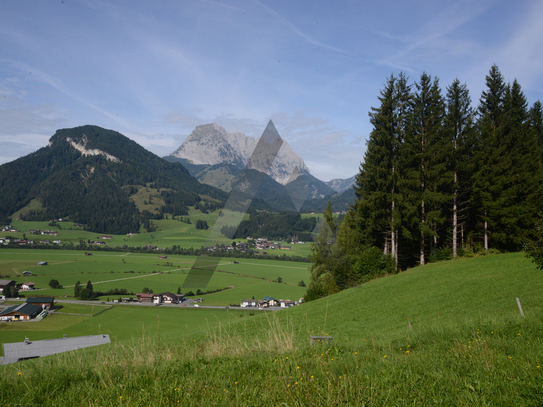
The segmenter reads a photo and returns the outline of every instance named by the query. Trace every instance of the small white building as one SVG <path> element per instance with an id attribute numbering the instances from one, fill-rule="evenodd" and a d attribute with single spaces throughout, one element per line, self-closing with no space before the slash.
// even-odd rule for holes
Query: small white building
<path id="1" fill-rule="evenodd" d="M 21 288 L 23 290 L 34 290 L 35 286 L 35 283 L 32 282 L 22 283 Z"/>
<path id="2" fill-rule="evenodd" d="M 241 307 L 257 307 L 257 300 L 251 299 L 244 299 L 241 304 Z"/>

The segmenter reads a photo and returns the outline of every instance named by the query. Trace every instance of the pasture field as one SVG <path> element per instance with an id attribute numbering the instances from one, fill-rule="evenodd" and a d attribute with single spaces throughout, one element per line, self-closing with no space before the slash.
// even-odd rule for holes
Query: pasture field
<path id="1" fill-rule="evenodd" d="M 79 311 L 85 314 L 99 314 L 94 316 L 82 315 L 68 315 L 58 312 L 52 313 L 41 321 L 35 321 L 16 323 L 0 323 L 0 343 L 6 343 L 23 341 L 25 337 L 36 340 L 61 338 L 65 334 L 69 336 L 78 336 L 104 334 L 110 334 L 112 342 L 141 337 L 147 335 L 155 336 L 159 334 L 163 337 L 173 341 L 186 336 L 198 335 L 220 323 L 226 323 L 245 317 L 249 317 L 250 312 L 244 310 L 233 312 L 222 309 L 187 309 L 131 305 L 95 306 L 64 303 L 61 310 L 71 311 Z"/>
<path id="2" fill-rule="evenodd" d="M 78 280 L 84 287 L 90 280 L 95 291 L 106 292 L 116 288 L 135 293 L 142 292 L 144 287 L 151 289 L 154 293 L 167 292 L 177 292 L 182 285 L 195 259 L 191 256 L 170 256 L 166 259 L 159 259 L 157 254 L 94 252 L 92 256 L 85 256 L 83 251 L 63 250 L 1 249 L 0 254 L 0 275 L 14 280 L 18 283 L 35 282 L 37 290 L 24 292 L 20 291 L 20 295 L 33 296 L 73 297 L 73 288 Z M 310 277 L 307 263 L 250 259 L 239 259 L 239 264 L 234 264 L 233 259 L 225 258 L 219 264 L 207 287 L 199 287 L 203 292 L 231 287 L 216 294 L 198 295 L 210 301 L 210 305 L 227 305 L 240 302 L 245 298 L 269 296 L 279 299 L 289 299 L 296 301 L 304 295 L 306 289 L 297 285 L 302 280 L 308 285 Z M 56 279 L 64 287 L 61 289 L 51 289 L 48 284 L 51 279 Z M 100 300 L 117 299 L 122 296 L 109 295 L 99 298 Z M 48 261 L 48 266 L 38 266 L 38 261 Z M 23 277 L 23 271 L 31 271 L 33 276 Z M 284 280 L 282 284 L 274 283 L 279 276 Z M 197 288 L 191 290 L 196 293 Z"/>
<path id="3" fill-rule="evenodd" d="M 96 332 L 96 323 L 114 332 L 115 327 L 108 322 L 108 313 L 120 312 L 119 328 L 130 329 L 136 334 L 121 334 L 114 344 L 6 366 L 0 368 L 0 397 L 6 405 L 77 405 L 86 406 L 147 405 L 355 405 L 445 405 L 472 406 L 477 405 L 540 406 L 543 399 L 543 312 L 540 305 L 543 282 L 540 272 L 521 252 L 435 263 L 376 280 L 322 299 L 276 313 L 258 313 L 252 317 L 240 317 L 241 312 L 218 313 L 214 323 L 200 319 L 193 329 L 188 322 L 185 329 L 162 332 L 162 321 L 186 314 L 164 315 L 151 308 L 146 316 L 124 314 L 124 306 L 116 307 L 93 318 L 91 328 L 88 320 L 77 322 L 66 328 Z M 333 342 L 309 347 L 309 335 L 333 336 Z M 526 317 L 520 316 L 515 297 L 519 297 Z"/>
<path id="4" fill-rule="evenodd" d="M 188 216 L 182 216 L 190 219 L 192 223 L 188 224 L 171 218 L 159 220 L 151 220 L 158 230 L 148 233 L 142 228 L 138 234 L 132 235 L 111 235 L 111 239 L 104 240 L 108 246 L 113 247 L 117 246 L 122 247 L 123 245 L 137 247 L 151 245 L 163 248 L 178 246 L 184 248 L 197 248 L 219 244 L 229 245 L 233 241 L 219 233 L 214 234 L 212 239 L 209 239 L 211 230 L 219 217 L 219 210 L 205 214 L 191 207 Z M 23 238 L 23 236 L 36 242 L 47 240 L 51 242 L 55 240 L 61 240 L 63 244 L 69 244 L 78 245 L 80 241 L 88 242 L 98 240 L 99 233 L 85 231 L 75 227 L 73 222 L 58 222 L 58 226 L 50 226 L 48 221 L 43 222 L 12 220 L 12 226 L 17 229 L 18 233 L 5 233 L 16 238 Z M 270 254 L 292 255 L 306 257 L 310 254 L 310 243 L 305 244 L 288 244 L 292 250 L 269 250 Z M 34 235 L 29 233 L 30 230 L 53 230 L 58 232 L 58 236 L 42 235 Z M 221 219 L 221 223 L 230 224 L 238 217 L 225 210 L 224 215 Z M 205 220 L 208 224 L 209 230 L 198 230 L 195 226 L 197 220 Z M 305 215 L 301 217 L 315 217 L 319 215 Z M 247 239 L 236 239 L 238 243 Z M 248 219 L 247 215 L 242 219 Z"/>

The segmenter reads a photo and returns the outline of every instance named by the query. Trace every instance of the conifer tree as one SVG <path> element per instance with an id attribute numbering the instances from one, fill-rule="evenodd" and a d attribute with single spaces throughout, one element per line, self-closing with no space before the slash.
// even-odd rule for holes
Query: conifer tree
<path id="1" fill-rule="evenodd" d="M 461 85 L 459 79 L 455 79 L 451 85 L 447 88 L 446 103 L 445 129 L 452 151 L 450 162 L 450 168 L 453 173 L 452 198 L 452 254 L 455 259 L 458 255 L 458 233 L 459 221 L 463 231 L 465 224 L 462 213 L 466 209 L 464 203 L 469 201 L 469 182 L 471 171 L 470 147 L 473 140 L 474 111 L 471 107 L 471 100 L 466 84 Z"/>
<path id="2" fill-rule="evenodd" d="M 74 297 L 76 298 L 80 298 L 81 296 L 81 285 L 79 280 L 78 280 L 75 285 L 74 288 Z"/>
<path id="3" fill-rule="evenodd" d="M 497 168 L 495 164 L 504 153 L 505 145 L 501 143 L 502 139 L 504 112 L 504 105 L 506 86 L 502 75 L 497 66 L 493 64 L 486 78 L 486 90 L 482 92 L 478 109 L 478 137 L 476 147 L 476 168 L 473 175 L 473 187 L 478 205 L 482 208 L 484 249 L 489 250 L 489 224 L 493 218 L 493 211 L 496 206 L 498 189 L 494 185 L 496 184 Z"/>
<path id="4" fill-rule="evenodd" d="M 529 124 L 531 132 L 535 135 L 538 145 L 538 149 L 541 153 L 542 161 L 543 159 L 543 110 L 541 102 L 538 99 L 533 105 L 529 112 Z"/>
<path id="5" fill-rule="evenodd" d="M 437 78 L 433 79 L 424 72 L 416 85 L 410 127 L 404 146 L 402 154 L 406 171 L 406 188 L 403 193 L 409 198 L 405 200 L 406 212 L 409 216 L 408 223 L 412 229 L 412 237 L 419 236 L 419 261 L 422 266 L 426 262 L 427 242 L 431 239 L 434 251 L 437 247 L 439 228 L 444 224 L 445 220 L 442 209 L 450 198 L 447 189 L 451 182 L 451 173 L 448 166 L 450 147 L 446 140 L 444 129 L 445 106 Z"/>
<path id="6" fill-rule="evenodd" d="M 411 97 L 410 88 L 407 84 L 407 78 L 402 72 L 397 78 L 392 75 L 387 81 L 384 89 L 379 98 L 380 106 L 372 109 L 369 115 L 373 128 L 368 141 L 365 156 L 356 179 L 355 190 L 358 199 L 355 205 L 357 216 L 352 216 L 360 222 L 364 235 L 365 245 L 381 247 L 384 254 L 391 254 L 397 261 L 401 221 L 399 209 L 400 160 L 400 148 L 405 136 L 406 125 L 411 105 Z"/>

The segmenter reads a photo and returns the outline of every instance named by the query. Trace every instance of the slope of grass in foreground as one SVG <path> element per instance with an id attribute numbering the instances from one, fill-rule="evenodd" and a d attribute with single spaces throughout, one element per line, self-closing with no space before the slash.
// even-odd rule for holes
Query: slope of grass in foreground
<path id="1" fill-rule="evenodd" d="M 140 338 L 132 343 L 122 342 L 110 348 L 97 348 L 4 367 L 0 378 L 0 397 L 6 405 L 244 405 L 468 405 L 540 405 L 543 398 L 543 316 L 540 299 L 542 284 L 540 274 L 522 254 L 511 254 L 431 265 L 379 280 L 325 299 L 290 310 L 225 325 L 202 336 Z M 333 345 L 308 346 L 308 336 L 317 332 L 335 336 Z M 521 298 L 526 318 L 520 317 L 515 300 L 516 295 Z M 407 329 L 407 321 L 412 324 L 414 330 Z"/>

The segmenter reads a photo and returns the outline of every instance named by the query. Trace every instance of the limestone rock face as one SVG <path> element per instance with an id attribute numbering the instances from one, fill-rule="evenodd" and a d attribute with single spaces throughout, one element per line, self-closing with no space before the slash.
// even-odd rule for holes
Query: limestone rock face
<path id="1" fill-rule="evenodd" d="M 224 163 L 231 164 L 239 168 L 245 168 L 257 144 L 257 140 L 240 133 L 227 133 L 223 127 L 215 123 L 197 126 L 181 145 L 171 156 L 185 159 L 194 164 L 203 164 L 212 165 Z M 283 138 L 281 147 L 267 174 L 283 185 L 288 182 L 296 167 L 301 174 L 309 174 L 309 170 L 301 158 L 296 155 L 288 143 Z M 259 166 L 252 163 L 248 166 L 258 170 Z M 266 164 L 263 168 L 269 168 Z"/>
<path id="2" fill-rule="evenodd" d="M 353 186 L 356 180 L 356 176 L 354 176 L 347 179 L 334 179 L 325 183 L 334 190 L 340 193 L 341 193 Z"/>

